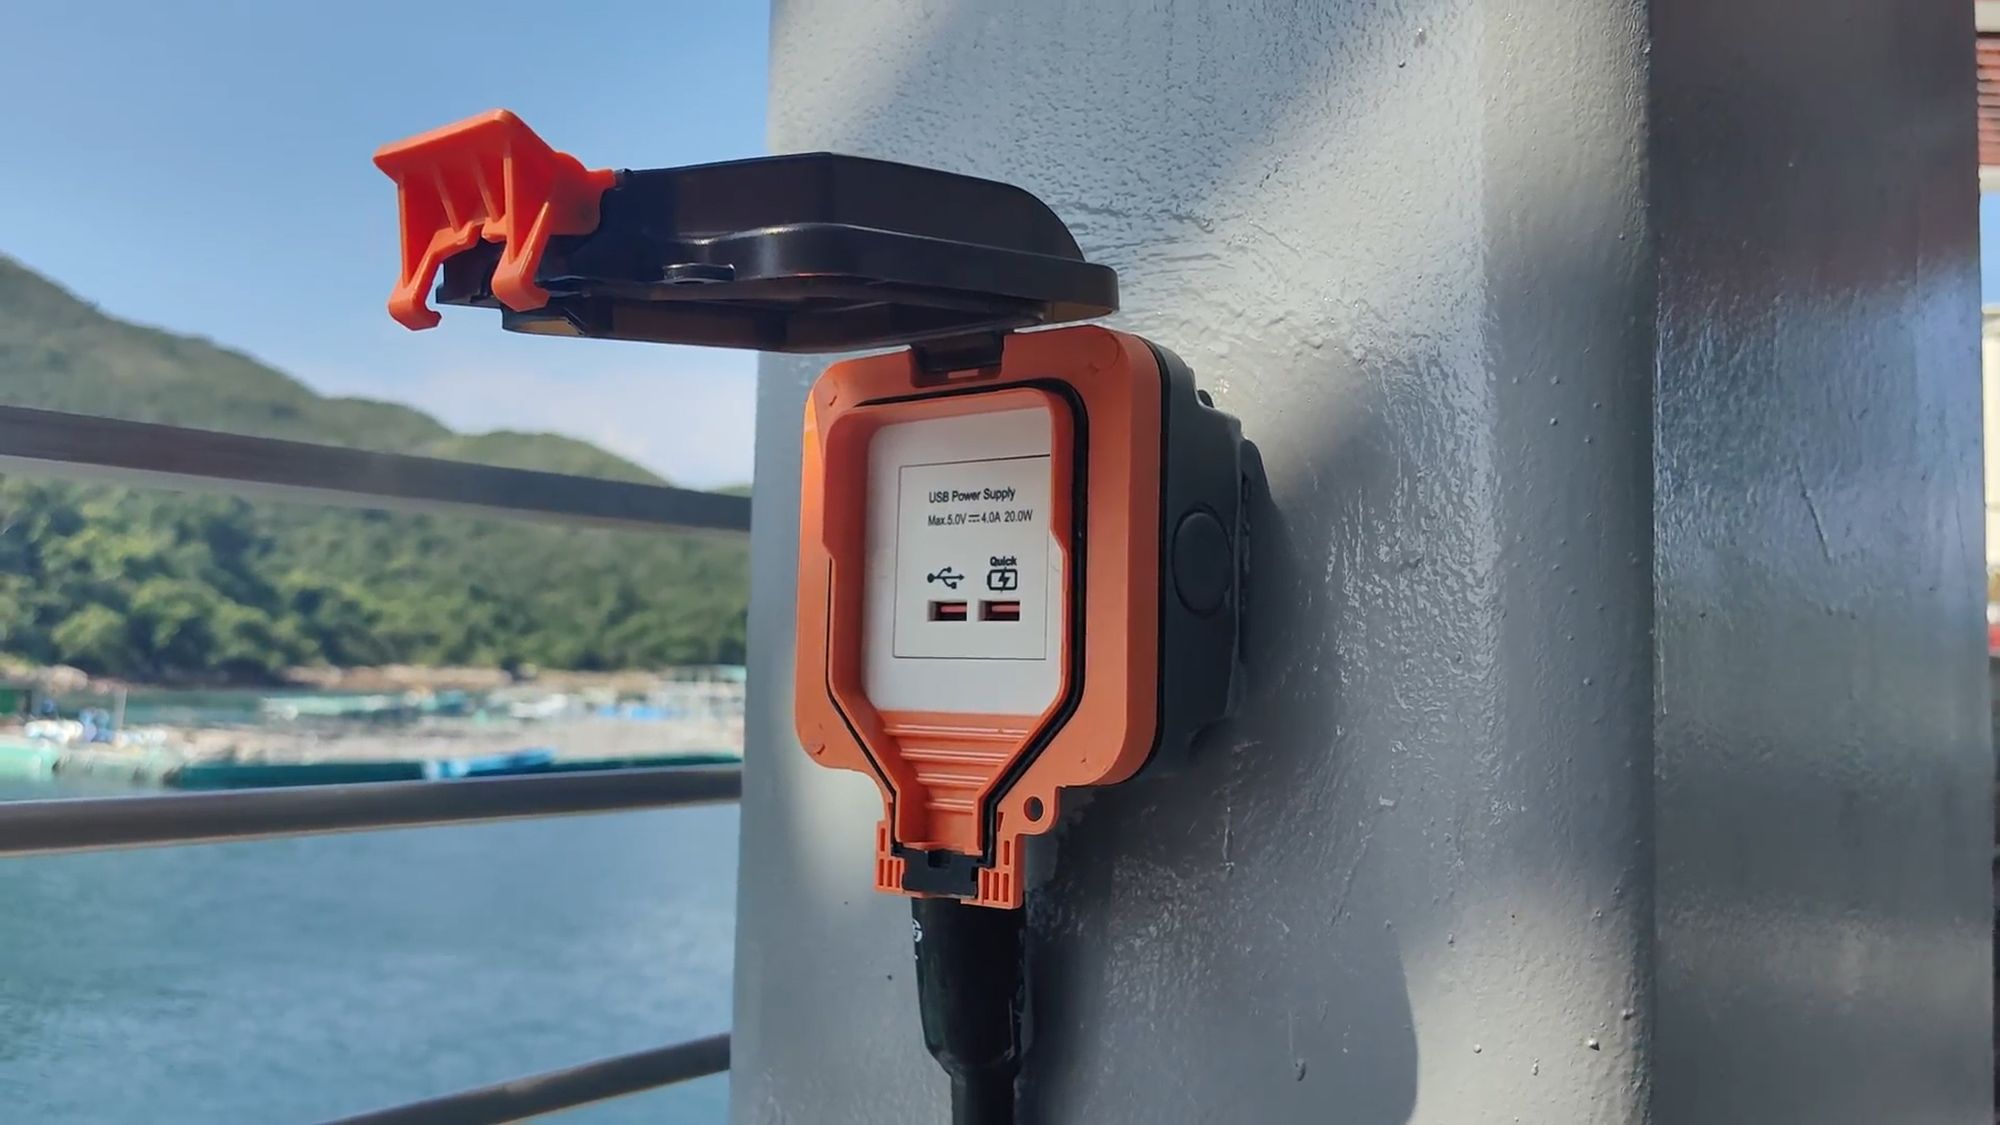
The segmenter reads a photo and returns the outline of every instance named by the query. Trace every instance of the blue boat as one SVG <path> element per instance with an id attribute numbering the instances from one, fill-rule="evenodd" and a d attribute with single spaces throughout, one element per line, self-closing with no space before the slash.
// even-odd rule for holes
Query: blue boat
<path id="1" fill-rule="evenodd" d="M 422 777 L 431 780 L 507 775 L 535 771 L 540 767 L 546 767 L 555 761 L 554 750 L 546 748 L 531 748 L 508 753 L 464 758 L 433 759 L 422 763 Z"/>

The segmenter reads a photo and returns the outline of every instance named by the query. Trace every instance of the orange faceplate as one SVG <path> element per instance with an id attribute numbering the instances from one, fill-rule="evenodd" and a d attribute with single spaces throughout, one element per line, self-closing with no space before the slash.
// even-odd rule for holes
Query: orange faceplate
<path id="1" fill-rule="evenodd" d="M 482 240 L 504 244 L 490 283 L 494 297 L 511 310 L 526 311 L 544 306 L 550 295 L 535 283 L 536 272 L 551 236 L 587 234 L 599 225 L 598 200 L 617 180 L 613 170 L 588 170 L 575 157 L 554 150 L 510 111 L 495 110 L 382 147 L 373 160 L 398 186 L 402 252 L 400 278 L 388 305 L 393 318 L 412 330 L 434 327 L 440 318 L 427 304 L 428 294 L 443 261 Z"/>
<path id="2" fill-rule="evenodd" d="M 820 764 L 864 773 L 876 780 L 886 807 L 877 835 L 876 883 L 879 890 L 904 894 L 908 851 L 979 857 L 973 903 L 1010 908 L 1022 904 L 1021 838 L 1049 830 L 1057 820 L 1062 789 L 1116 783 L 1136 772 L 1154 749 L 1158 720 L 1162 378 L 1151 348 L 1134 336 L 1095 326 L 1010 335 L 998 370 L 962 373 L 946 381 L 922 375 L 910 350 L 836 363 L 824 372 L 809 394 L 804 436 L 795 713 L 801 745 Z M 1064 595 L 1072 600 L 1063 635 L 1063 691 L 1039 716 L 877 710 L 863 688 L 869 445 L 873 434 L 888 423 L 1046 405 L 1055 421 L 1050 524 L 1065 541 Z M 1079 527 L 1073 496 L 1086 496 Z"/>

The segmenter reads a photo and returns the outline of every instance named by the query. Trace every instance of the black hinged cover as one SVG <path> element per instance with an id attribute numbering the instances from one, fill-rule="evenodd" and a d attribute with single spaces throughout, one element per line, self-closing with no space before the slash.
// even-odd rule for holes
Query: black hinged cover
<path id="1" fill-rule="evenodd" d="M 484 243 L 446 260 L 436 298 L 443 303 L 502 309 L 504 327 L 514 331 L 797 352 L 843 351 L 1095 318 L 1117 310 L 1116 271 L 1086 261 L 1062 220 L 1028 191 L 998 182 L 877 160 L 815 152 L 671 169 L 623 172 L 600 200 L 600 225 L 589 235 L 552 238 L 535 280 L 552 295 L 546 307 L 524 313 L 503 309 L 488 290 L 500 246 Z"/>

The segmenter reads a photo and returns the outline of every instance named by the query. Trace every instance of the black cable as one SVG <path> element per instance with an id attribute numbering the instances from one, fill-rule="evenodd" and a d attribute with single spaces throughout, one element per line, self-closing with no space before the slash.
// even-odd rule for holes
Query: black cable
<path id="1" fill-rule="evenodd" d="M 913 934 L 920 1013 L 926 1045 L 951 1079 L 953 1125 L 1014 1125 L 1014 1086 L 1021 1063 L 1021 1017 L 1024 999 L 1022 956 L 1023 911 L 970 906 L 950 898 L 913 899 Z"/>
<path id="2" fill-rule="evenodd" d="M 1011 1075 L 1003 1079 L 981 1080 L 976 1081 L 954 1078 L 952 1082 L 952 1125 L 1015 1125 L 1013 1079 Z"/>

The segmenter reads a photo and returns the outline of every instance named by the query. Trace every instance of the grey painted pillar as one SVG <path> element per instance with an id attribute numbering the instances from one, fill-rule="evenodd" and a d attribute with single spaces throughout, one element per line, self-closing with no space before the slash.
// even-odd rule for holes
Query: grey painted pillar
<path id="1" fill-rule="evenodd" d="M 1654 1101 L 1660 1121 L 1987 1122 L 1991 1113 L 1992 758 L 1984 665 L 1979 328 L 1970 5 L 1842 0 L 1805 9 L 1784 0 L 1661 2 L 1654 20 L 1653 222 L 1660 281 L 1655 435 L 1656 632 Z"/>
<path id="2" fill-rule="evenodd" d="M 779 0 L 773 16 L 772 149 L 836 148 L 1010 179 L 1044 196 L 1124 279 L 1126 326 L 1175 348 L 1264 449 L 1274 499 L 1259 528 L 1252 689 L 1245 712 L 1180 775 L 1144 780 L 1088 803 L 1062 831 L 1032 917 L 1035 1024 L 1024 1121 L 1975 1122 L 1989 1109 L 1989 748 L 1982 649 L 1970 15 L 1961 4 L 1756 0 L 1339 2 Z M 800 410 L 816 361 L 773 357 L 762 366 L 733 1102 L 736 1122 L 940 1122 L 945 1088 L 917 1038 L 904 906 L 869 892 L 873 788 L 805 761 L 788 716 Z"/>

